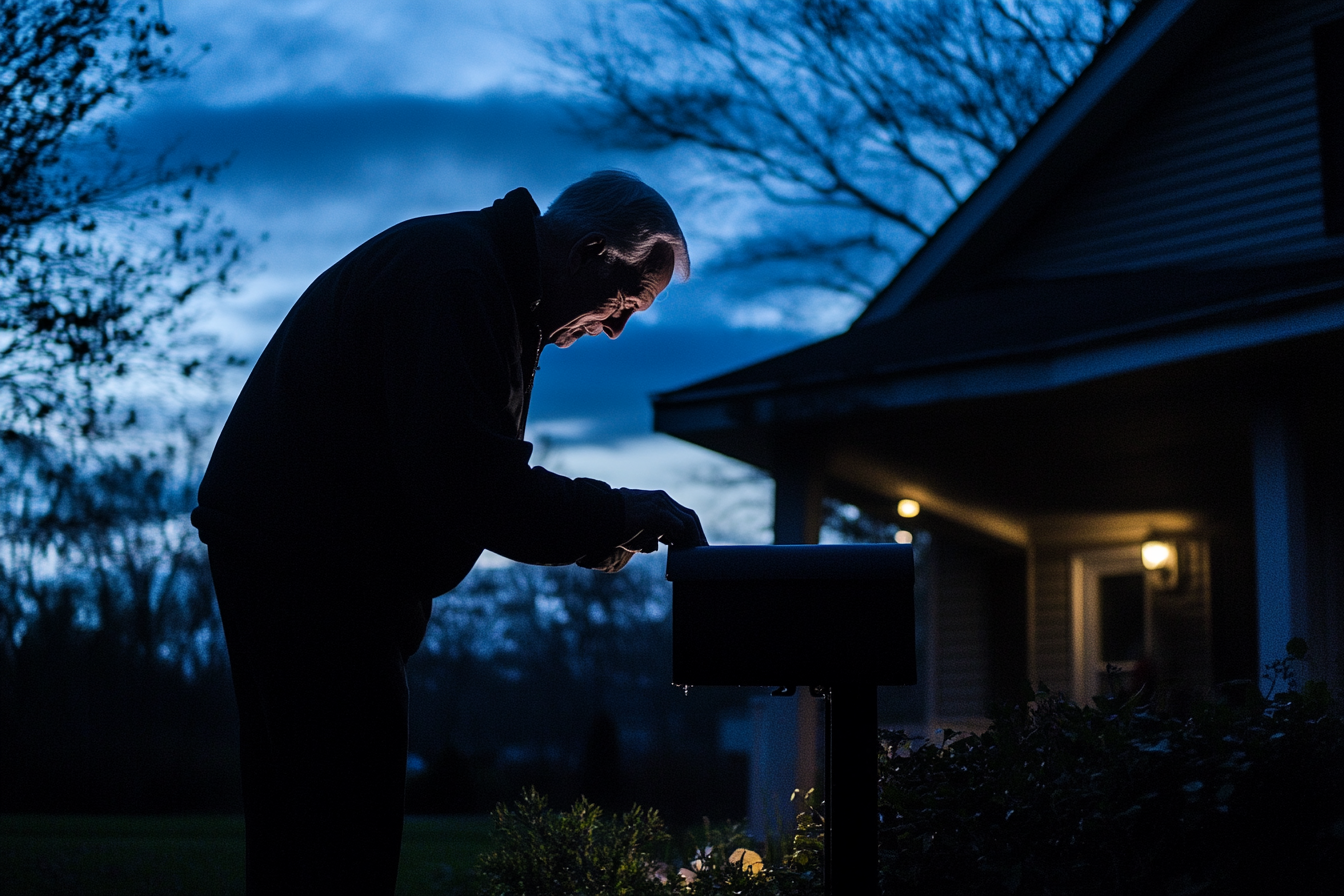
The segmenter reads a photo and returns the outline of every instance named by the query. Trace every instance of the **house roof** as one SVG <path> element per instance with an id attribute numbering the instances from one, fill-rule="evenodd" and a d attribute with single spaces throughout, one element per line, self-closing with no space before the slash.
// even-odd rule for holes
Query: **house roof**
<path id="1" fill-rule="evenodd" d="M 858 328 L 895 316 L 915 297 L 953 289 L 976 271 L 980 261 L 992 254 L 1100 147 L 1108 141 L 1168 77 L 1176 66 L 1239 4 L 1238 0 L 1150 0 L 1140 3 L 1112 40 L 1101 48 L 1091 63 L 1009 154 L 870 303 L 853 325 Z"/>
<path id="2" fill-rule="evenodd" d="M 1111 42 L 1018 146 L 844 334 L 654 398 L 656 429 L 694 439 L 697 432 L 830 418 L 841 414 L 1047 389 L 1161 364 L 1344 328 L 1344 256 L 1310 251 L 1296 258 L 1253 258 L 1235 254 L 1198 263 L 1046 279 L 986 281 L 984 268 L 1027 221 L 1124 127 L 1237 4 L 1228 0 L 1149 0 L 1140 5 Z"/>
<path id="3" fill-rule="evenodd" d="M 687 414 L 694 405 L 806 391 L 813 394 L 807 405 L 839 414 L 856 407 L 889 408 L 1058 387 L 1083 380 L 1344 327 L 1344 257 L 1288 264 L 1218 270 L 1158 269 L 1130 273 L 1004 284 L 962 292 L 931 303 L 914 305 L 898 315 L 657 397 L 658 429 L 673 432 L 700 429 Z"/>

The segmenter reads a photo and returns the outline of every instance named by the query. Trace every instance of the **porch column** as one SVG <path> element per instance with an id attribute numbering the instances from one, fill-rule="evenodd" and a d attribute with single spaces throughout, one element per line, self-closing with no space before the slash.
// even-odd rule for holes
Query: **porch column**
<path id="1" fill-rule="evenodd" d="M 808 790 L 816 784 L 820 700 L 809 695 L 807 686 L 824 682 L 776 682 L 800 687 L 796 697 L 761 697 L 753 702 L 753 746 L 749 768 L 748 832 L 755 836 L 792 831 L 796 806 L 788 801 L 794 789 Z M 774 536 L 775 544 L 814 544 L 818 541 L 821 521 L 822 485 L 822 460 L 818 453 L 790 445 L 778 447 L 773 472 L 775 481 Z M 805 620 L 800 620 L 800 642 L 805 640 Z"/>
<path id="2" fill-rule="evenodd" d="M 823 461 L 820 452 L 794 446 L 786 450 L 777 450 L 774 474 L 776 483 L 774 540 L 776 544 L 817 544 L 819 539 L 822 516 L 823 482 Z M 785 794 L 786 798 L 795 788 L 806 792 L 817 781 L 817 762 L 819 726 L 819 699 L 812 697 L 805 687 L 830 682 L 787 682 L 800 687 L 798 694 L 792 701 L 794 714 L 794 765 L 792 779 Z M 792 828 L 793 817 L 790 813 L 785 819 L 787 828 Z"/>
<path id="3" fill-rule="evenodd" d="M 774 544 L 814 544 L 818 542 L 821 523 L 821 508 L 823 495 L 822 462 L 817 453 L 795 446 L 780 446 L 777 451 L 773 474 L 775 481 L 774 526 Z"/>
<path id="4" fill-rule="evenodd" d="M 1259 666 L 1284 657 L 1286 641 L 1295 636 L 1310 638 L 1307 600 L 1306 539 L 1303 510 L 1302 461 L 1299 434 L 1290 410 L 1280 399 L 1261 404 L 1253 428 L 1253 488 L 1256 558 Z"/>

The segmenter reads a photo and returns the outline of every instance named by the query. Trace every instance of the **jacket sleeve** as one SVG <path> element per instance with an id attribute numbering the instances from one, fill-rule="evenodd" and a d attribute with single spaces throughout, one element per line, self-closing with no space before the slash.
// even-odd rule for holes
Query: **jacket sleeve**
<path id="1" fill-rule="evenodd" d="M 624 520 L 623 498 L 606 484 L 592 479 L 570 479 L 529 464 L 532 445 L 513 436 L 523 390 L 516 316 L 503 283 L 478 270 L 459 268 L 438 273 L 429 270 L 383 295 L 387 304 L 383 337 L 385 401 L 389 416 L 387 431 L 393 468 L 390 486 L 400 491 L 398 504 L 414 506 L 415 516 L 447 538 L 478 546 L 522 562 L 549 565 L 570 564 L 584 555 L 620 544 Z"/>

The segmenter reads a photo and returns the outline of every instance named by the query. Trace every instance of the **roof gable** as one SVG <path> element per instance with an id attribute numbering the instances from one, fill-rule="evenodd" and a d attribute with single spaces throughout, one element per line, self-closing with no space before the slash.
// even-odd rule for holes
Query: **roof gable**
<path id="1" fill-rule="evenodd" d="M 1197 256 L 1201 237 L 1211 257 L 1228 234 L 1206 223 L 1226 216 L 1227 205 L 1239 199 L 1234 188 L 1218 183 L 1219 178 L 1241 179 L 1242 192 L 1258 188 L 1244 163 L 1238 170 L 1234 157 L 1257 137 L 1272 144 L 1267 151 L 1289 156 L 1286 169 L 1263 171 L 1258 187 L 1262 195 L 1282 191 L 1284 171 L 1301 180 L 1298 190 L 1320 192 L 1311 75 L 1310 21 L 1325 17 L 1329 2 L 1306 0 L 1242 3 L 1225 0 L 1152 0 L 1139 6 L 1118 34 L 1011 154 L 874 300 L 854 324 L 855 330 L 895 316 L 912 301 L 924 301 L 998 277 L 1076 276 L 1188 261 Z M 1147 194 L 1151 207 L 1123 220 L 1110 214 L 1109 205 L 1125 201 Z M 1256 204 L 1247 200 L 1240 210 L 1245 239 L 1254 241 Z M 1080 254 L 1077 245 L 1107 235 L 1117 246 L 1092 245 L 1093 256 Z M 1166 207 L 1174 189 L 1185 183 L 1187 208 Z M 1145 249 L 1165 236 L 1171 243 L 1161 260 Z M 1258 221 L 1262 229 L 1281 223 L 1264 213 Z M 1297 209 L 1297 231 L 1313 211 Z M 1186 138 L 1185 150 L 1171 154 L 1179 136 Z M 1122 252 L 1128 248 L 1128 258 L 1106 258 L 1105 252 Z M 1048 260 L 1064 257 L 1073 264 L 1049 266 Z M 1078 216 L 1088 217 L 1091 230 L 1080 229 Z M 1300 246 L 1301 232 L 1283 238 Z M 1260 18 L 1275 23 L 1268 35 Z M 1220 27 L 1235 10 L 1229 29 Z M 1262 158 L 1249 162 L 1251 173 Z"/>
<path id="2" fill-rule="evenodd" d="M 984 280 L 1028 278 L 1038 280 L 1163 267 L 1241 267 L 1344 252 L 1344 240 L 1326 236 L 1311 26 L 1344 13 L 1337 0 L 1261 0 L 1243 4 L 1238 14 L 1175 71 L 1160 92 L 1110 142 L 1085 163 L 1070 184 L 985 268 Z"/>

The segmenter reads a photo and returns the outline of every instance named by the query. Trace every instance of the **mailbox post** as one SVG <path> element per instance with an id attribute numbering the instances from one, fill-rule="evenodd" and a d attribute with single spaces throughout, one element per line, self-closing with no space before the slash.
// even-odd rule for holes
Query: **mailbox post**
<path id="1" fill-rule="evenodd" d="M 784 693 L 810 688 L 826 697 L 826 824 L 825 881 L 830 894 L 871 894 L 876 892 L 876 686 L 916 684 L 912 548 L 908 545 L 779 545 L 700 547 L 670 550 L 666 577 L 673 582 L 673 678 L 677 685 L 760 685 L 777 687 Z"/>

